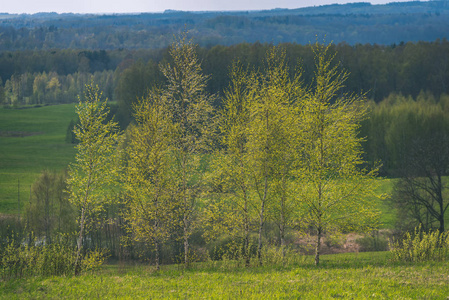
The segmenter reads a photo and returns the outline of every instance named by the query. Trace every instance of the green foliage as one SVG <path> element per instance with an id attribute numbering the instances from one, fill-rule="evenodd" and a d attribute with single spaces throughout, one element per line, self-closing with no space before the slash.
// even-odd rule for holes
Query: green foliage
<path id="1" fill-rule="evenodd" d="M 383 164 L 381 172 L 387 175 L 401 177 L 395 182 L 390 202 L 398 214 L 396 227 L 402 230 L 410 230 L 420 224 L 427 230 L 438 227 L 441 231 L 445 231 L 445 213 L 448 207 L 446 186 L 444 176 L 446 176 L 449 164 L 449 121 L 445 101 L 446 96 L 442 94 L 441 102 L 437 102 L 431 94 L 422 92 L 414 99 L 400 95 L 392 95 L 377 105 L 373 105 L 370 121 L 365 125 L 367 140 L 364 146 L 369 164 L 381 160 Z"/>
<path id="2" fill-rule="evenodd" d="M 300 104 L 300 119 L 302 148 L 300 148 L 302 160 L 297 172 L 301 185 L 297 187 L 297 199 L 304 210 L 304 222 L 315 230 L 317 235 L 316 250 L 316 264 L 318 264 L 321 239 L 323 233 L 335 230 L 368 230 L 377 226 L 379 214 L 369 197 L 376 197 L 374 192 L 378 183 L 375 179 L 377 169 L 369 172 L 361 167 L 363 161 L 361 144 L 362 140 L 358 135 L 361 120 L 366 116 L 366 109 L 363 96 L 343 94 L 342 89 L 348 73 L 339 70 L 338 65 L 333 64 L 335 55 L 331 53 L 330 46 L 323 45 L 316 43 L 314 48 L 316 61 L 314 82 L 310 90 Z"/>
<path id="3" fill-rule="evenodd" d="M 118 79 L 114 92 L 114 95 L 119 104 L 120 109 L 119 113 L 123 116 L 131 116 L 133 112 L 133 107 L 138 101 L 140 99 L 146 96 L 149 90 L 157 86 L 161 86 L 164 81 L 162 74 L 159 69 L 157 64 L 150 59 L 146 64 L 139 60 L 121 72 Z"/>
<path id="4" fill-rule="evenodd" d="M 379 161 L 383 163 L 381 173 L 391 176 L 402 176 L 406 167 L 412 163 L 416 164 L 419 155 L 428 162 L 432 162 L 431 158 L 420 152 L 436 153 L 438 159 L 442 160 L 442 164 L 447 163 L 441 157 L 447 149 L 447 131 L 449 127 L 449 122 L 445 100 L 447 96 L 443 93 L 440 98 L 440 102 L 436 101 L 432 94 L 421 92 L 416 98 L 408 97 L 394 93 L 390 95 L 377 105 L 372 105 L 369 119 L 364 123 L 363 132 L 367 139 L 363 146 L 366 153 L 366 160 L 372 165 Z"/>
<path id="5" fill-rule="evenodd" d="M 34 232 L 37 238 L 43 238 L 47 244 L 51 244 L 54 237 L 60 234 L 73 232 L 75 225 L 74 209 L 69 202 L 66 191 L 66 180 L 67 176 L 66 172 L 57 173 L 44 170 L 31 188 L 31 193 L 29 201 L 25 207 L 25 212 L 23 220 L 27 228 L 27 232 Z"/>
<path id="6" fill-rule="evenodd" d="M 91 85 L 86 87 L 84 102 L 80 97 L 80 101 L 77 107 L 77 113 L 80 121 L 79 126 L 75 127 L 74 132 L 79 142 L 76 146 L 77 151 L 76 162 L 70 165 L 69 172 L 69 177 L 67 181 L 70 202 L 77 207 L 79 214 L 79 235 L 77 245 L 77 261 L 75 265 L 75 273 L 78 273 L 83 239 L 88 228 L 86 226 L 95 213 L 100 212 L 107 199 L 106 195 L 109 188 L 116 184 L 118 176 L 118 163 L 117 159 L 119 150 L 115 149 L 120 139 L 120 134 L 117 123 L 112 120 L 107 121 L 108 117 L 107 99 L 103 101 L 98 86 Z"/>
<path id="7" fill-rule="evenodd" d="M 167 81 L 167 85 L 162 91 L 162 95 L 166 100 L 170 120 L 174 128 L 170 143 L 173 160 L 171 167 L 173 171 L 173 178 L 175 187 L 174 194 L 179 216 L 179 224 L 182 229 L 182 235 L 184 243 L 184 264 L 189 265 L 189 239 L 197 224 L 198 201 L 203 189 L 203 182 L 204 168 L 201 161 L 203 159 L 202 154 L 210 150 L 212 128 L 211 128 L 213 96 L 206 92 L 206 86 L 208 77 L 203 74 L 200 62 L 196 53 L 196 46 L 186 38 L 188 34 L 184 33 L 176 38 L 169 51 L 172 63 L 161 64 L 160 68 Z"/>
<path id="8" fill-rule="evenodd" d="M 401 240 L 396 241 L 389 245 L 393 261 L 412 262 L 437 261 L 446 261 L 449 257 L 449 237 L 447 232 L 440 233 L 439 230 L 431 232 L 424 232 L 420 226 L 415 228 L 414 233 L 407 232 Z"/>
<path id="9" fill-rule="evenodd" d="M 50 245 L 28 243 L 23 242 L 19 244 L 14 240 L 10 240 L 0 251 L 1 256 L 0 265 L 0 278 L 7 280 L 37 276 L 49 277 L 50 276 L 68 276 L 73 275 L 76 258 L 76 249 L 63 243 L 54 243 Z M 96 251 L 88 251 L 81 259 L 81 272 L 97 270 L 104 262 L 106 258 L 105 251 L 94 250 Z"/>
<path id="10" fill-rule="evenodd" d="M 281 233 L 281 243 L 284 247 L 284 236 L 285 228 L 291 225 L 293 207 L 290 194 L 293 166 L 295 162 L 296 139 L 295 108 L 294 103 L 299 100 L 304 93 L 300 80 L 302 72 L 297 72 L 290 80 L 289 71 L 285 61 L 285 52 L 281 48 L 273 47 L 266 52 L 265 68 L 258 72 L 248 72 L 238 63 L 234 64 L 230 72 L 231 84 L 225 93 L 224 104 L 219 117 L 219 128 L 222 139 L 221 143 L 222 151 L 216 154 L 211 175 L 212 185 L 219 187 L 223 193 L 216 202 L 211 205 L 211 220 L 215 226 L 214 231 L 224 230 L 238 238 L 243 238 L 249 250 L 249 232 L 257 228 L 259 233 L 258 256 L 261 260 L 262 240 L 262 231 L 268 215 L 278 223 Z"/>
<path id="11" fill-rule="evenodd" d="M 75 119 L 77 120 L 75 121 L 72 119 L 69 124 L 67 128 L 66 137 L 65 139 L 66 143 L 73 144 L 75 144 L 79 142 L 76 140 L 76 136 L 74 132 L 75 127 L 78 125 L 79 125 L 79 119 Z"/>
<path id="12" fill-rule="evenodd" d="M 108 251 L 103 249 L 97 249 L 93 250 L 88 250 L 83 256 L 81 262 L 81 271 L 87 272 L 87 271 L 91 272 L 98 271 L 100 268 L 104 263 L 108 256 Z"/>
<path id="13" fill-rule="evenodd" d="M 156 266 L 159 267 L 159 261 L 161 246 L 168 238 L 176 223 L 177 217 L 175 212 L 176 206 L 174 199 L 174 177 L 171 166 L 174 162 L 171 157 L 173 149 L 171 143 L 174 129 L 169 118 L 166 102 L 161 98 L 159 90 L 152 90 L 147 97 L 141 99 L 135 107 L 134 119 L 137 125 L 129 125 L 127 132 L 127 144 L 125 156 L 126 165 L 124 170 L 123 181 L 127 199 L 124 214 L 130 233 L 135 240 L 152 244 L 156 253 Z"/>

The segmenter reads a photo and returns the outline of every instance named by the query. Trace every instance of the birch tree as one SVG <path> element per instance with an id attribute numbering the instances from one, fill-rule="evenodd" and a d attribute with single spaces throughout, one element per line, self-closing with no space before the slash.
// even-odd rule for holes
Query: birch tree
<path id="1" fill-rule="evenodd" d="M 224 108 L 221 114 L 222 124 L 221 129 L 225 154 L 218 159 L 222 162 L 217 164 L 219 171 L 224 173 L 233 204 L 239 208 L 231 217 L 237 217 L 237 224 L 243 224 L 244 231 L 245 248 L 248 248 L 250 209 L 257 211 L 258 251 L 258 260 L 262 263 L 263 228 L 267 218 L 267 211 L 279 226 L 282 250 L 285 245 L 285 230 L 293 211 L 293 202 L 289 190 L 292 182 L 293 168 L 296 159 L 295 144 L 297 139 L 295 111 L 295 102 L 299 101 L 304 92 L 301 82 L 301 72 L 296 72 L 291 80 L 286 64 L 285 53 L 277 47 L 272 47 L 266 54 L 265 69 L 259 72 L 248 73 L 239 68 L 234 67 L 231 72 L 231 85 L 224 98 Z M 250 258 L 246 257 L 247 264 Z"/>
<path id="2" fill-rule="evenodd" d="M 154 247 L 156 268 L 159 270 L 162 243 L 168 238 L 172 221 L 174 205 L 173 201 L 173 178 L 171 168 L 171 142 L 173 127 L 168 116 L 166 104 L 159 90 L 154 89 L 147 97 L 141 99 L 134 109 L 134 117 L 136 124 L 128 127 L 128 146 L 126 151 L 127 161 L 124 174 L 124 186 L 128 197 L 125 219 L 129 225 L 129 230 L 135 240 L 149 243 Z"/>
<path id="3" fill-rule="evenodd" d="M 172 62 L 159 66 L 168 83 L 164 90 L 164 97 L 166 97 L 171 119 L 175 129 L 172 142 L 174 160 L 174 174 L 177 187 L 177 198 L 179 202 L 179 210 L 183 230 L 184 252 L 184 264 L 189 265 L 189 239 L 193 231 L 198 197 L 201 191 L 200 187 L 203 181 L 203 172 L 201 165 L 202 154 L 207 150 L 210 136 L 210 125 L 213 97 L 206 92 L 206 84 L 209 78 L 202 74 L 201 64 L 196 54 L 196 47 L 187 37 L 184 32 L 172 45 L 169 51 Z"/>
<path id="4" fill-rule="evenodd" d="M 119 140 L 120 135 L 117 123 L 112 120 L 108 120 L 108 116 L 109 110 L 107 106 L 107 99 L 102 100 L 102 95 L 98 87 L 91 84 L 87 86 L 85 90 L 84 99 L 79 98 L 79 104 L 75 107 L 80 121 L 74 130 L 75 135 L 79 142 L 76 146 L 77 152 L 74 163 L 70 164 L 68 182 L 69 201 L 77 207 L 79 213 L 78 224 L 77 252 L 75 266 L 75 274 L 78 275 L 80 270 L 80 260 L 82 248 L 82 244 L 88 229 L 86 225 L 94 213 L 102 210 L 106 198 L 107 188 L 115 184 L 118 171 L 116 167 L 117 150 L 116 146 Z"/>
<path id="5" fill-rule="evenodd" d="M 365 98 L 358 96 L 348 95 L 342 92 L 348 74 L 337 67 L 333 61 L 334 56 L 330 52 L 330 45 L 324 45 L 316 43 L 314 47 L 316 68 L 313 85 L 302 102 L 301 109 L 301 138 L 303 142 L 301 153 L 303 166 L 299 170 L 300 187 L 297 193 L 299 202 L 305 204 L 305 221 L 316 230 L 315 265 L 319 265 L 321 240 L 324 233 L 332 229 L 366 229 L 376 225 L 378 213 L 374 206 L 372 199 L 376 183 L 374 177 L 376 170 L 369 172 L 361 168 L 362 162 L 362 149 L 360 144 L 362 140 L 358 135 L 359 123 L 366 115 L 366 109 L 363 102 Z"/>
<path id="6" fill-rule="evenodd" d="M 209 203 L 207 219 L 213 235 L 227 233 L 235 238 L 243 240 L 243 253 L 246 267 L 250 265 L 250 233 L 254 230 L 257 217 L 257 210 L 254 202 L 252 182 L 249 171 L 247 145 L 247 130 L 250 119 L 250 110 L 251 100 L 254 96 L 255 89 L 251 89 L 252 82 L 256 79 L 251 75 L 238 63 L 234 63 L 230 70 L 230 87 L 224 92 L 223 108 L 219 113 L 219 130 L 221 138 L 220 144 L 223 149 L 215 152 L 212 164 L 211 184 L 214 191 L 220 194 L 217 200 Z"/>

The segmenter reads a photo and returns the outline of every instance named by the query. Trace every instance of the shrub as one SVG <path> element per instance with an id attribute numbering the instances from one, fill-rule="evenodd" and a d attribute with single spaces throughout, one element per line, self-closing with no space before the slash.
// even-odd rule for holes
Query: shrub
<path id="1" fill-rule="evenodd" d="M 103 264 L 108 255 L 107 250 L 102 250 L 97 249 L 93 250 L 89 250 L 84 256 L 81 262 L 81 270 L 84 271 L 94 271 L 100 268 Z"/>
<path id="2" fill-rule="evenodd" d="M 414 234 L 406 233 L 403 239 L 399 241 L 393 242 L 390 246 L 393 261 L 417 262 L 430 261 L 440 261 L 448 259 L 449 249 L 449 244 L 448 233 L 441 233 L 437 230 L 429 233 L 422 231 L 421 226 L 415 228 Z"/>
<path id="3" fill-rule="evenodd" d="M 73 275 L 76 252 L 73 247 L 62 244 L 39 245 L 27 244 L 23 243 L 18 245 L 14 240 L 8 242 L 6 246 L 0 252 L 0 278 L 4 279 L 19 278 L 33 276 L 48 276 Z M 87 252 L 82 259 L 82 271 L 96 270 L 102 265 L 106 257 L 105 252 L 97 250 Z"/>

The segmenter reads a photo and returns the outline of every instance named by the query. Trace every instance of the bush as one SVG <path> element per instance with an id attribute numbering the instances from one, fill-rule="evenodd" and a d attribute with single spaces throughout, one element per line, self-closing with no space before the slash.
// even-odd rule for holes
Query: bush
<path id="1" fill-rule="evenodd" d="M 94 271 L 100 268 L 103 264 L 108 255 L 106 250 L 100 250 L 96 249 L 94 250 L 90 250 L 86 253 L 82 259 L 81 264 L 81 270 L 84 271 Z"/>
<path id="2" fill-rule="evenodd" d="M 390 246 L 393 261 L 417 262 L 430 261 L 440 261 L 448 259 L 449 249 L 449 244 L 448 233 L 441 233 L 437 230 L 429 233 L 422 231 L 421 226 L 415 228 L 414 234 L 406 233 L 403 239 L 397 242 L 393 242 Z"/>
<path id="3" fill-rule="evenodd" d="M 0 278 L 5 279 L 19 278 L 33 276 L 50 276 L 73 275 L 76 252 L 75 248 L 61 244 L 39 245 L 30 245 L 23 243 L 19 245 L 13 240 L 8 242 L 6 246 L 0 252 Z M 94 251 L 89 251 L 83 256 L 81 264 L 82 271 L 86 271 L 98 269 L 103 263 L 106 257 L 105 252 L 96 250 Z"/>

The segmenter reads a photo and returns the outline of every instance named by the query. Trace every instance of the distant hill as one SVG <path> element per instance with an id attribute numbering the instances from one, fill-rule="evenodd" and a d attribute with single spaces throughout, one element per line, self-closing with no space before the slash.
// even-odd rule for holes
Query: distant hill
<path id="1" fill-rule="evenodd" d="M 112 49 L 163 48 L 171 43 L 173 35 L 187 28 L 201 46 L 230 45 L 246 42 L 279 43 L 289 42 L 303 44 L 315 41 L 316 37 L 337 43 L 346 42 L 350 44 L 364 43 L 389 45 L 410 41 L 430 41 L 447 38 L 449 34 L 449 0 L 438 1 L 389 3 L 385 5 L 372 5 L 368 3 L 339 4 L 295 9 L 279 9 L 260 11 L 205 12 L 167 11 L 163 13 L 121 14 L 100 15 L 94 14 L 72 14 L 40 13 L 31 15 L 25 14 L 0 14 L 0 51 L 9 50 L 70 48 L 83 49 Z"/>

